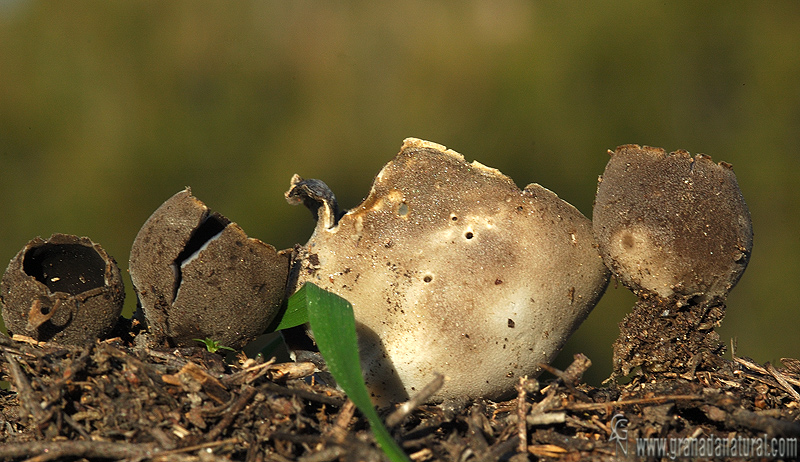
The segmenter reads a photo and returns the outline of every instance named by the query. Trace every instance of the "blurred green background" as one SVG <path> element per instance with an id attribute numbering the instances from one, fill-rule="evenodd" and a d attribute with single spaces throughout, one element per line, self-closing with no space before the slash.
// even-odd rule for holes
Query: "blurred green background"
<path id="1" fill-rule="evenodd" d="M 240 224 L 249 234 L 283 249 L 306 241 L 314 225 L 307 209 L 289 206 L 282 197 L 293 173 L 327 181 L 345 207 L 355 207 L 368 192 L 373 177 L 409 135 L 438 142 L 511 176 L 519 186 L 539 182 L 590 216 L 597 179 L 607 160 L 606 150 L 628 142 L 704 153 L 733 164 L 754 220 L 755 246 L 749 269 L 729 299 L 727 316 L 720 332 L 725 343 L 736 336 L 740 353 L 762 362 L 800 356 L 798 299 L 800 288 L 800 155 L 800 2 L 769 2 L 535 2 L 514 0 L 457 2 L 189 2 L 130 1 L 52 2 L 0 0 L 0 260 L 9 261 L 30 238 L 59 232 L 90 236 L 116 258 L 124 272 L 134 236 L 151 213 L 165 200 L 188 184 L 208 206 Z M 564 367 L 575 352 L 585 352 L 594 362 L 588 381 L 597 385 L 611 370 L 611 345 L 618 333 L 617 324 L 635 303 L 633 295 L 613 286 L 569 344 L 556 365 Z M 136 304 L 128 280 L 128 311 Z"/>

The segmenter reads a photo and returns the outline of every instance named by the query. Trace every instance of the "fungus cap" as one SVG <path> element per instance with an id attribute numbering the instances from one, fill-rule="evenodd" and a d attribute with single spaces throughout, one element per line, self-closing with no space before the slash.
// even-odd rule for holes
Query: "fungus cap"
<path id="1" fill-rule="evenodd" d="M 168 199 L 155 211 L 139 231 L 132 247 L 129 265 L 131 277 L 149 328 L 158 340 L 165 339 L 176 346 L 197 346 L 195 339 L 211 339 L 231 348 L 240 348 L 260 335 L 275 317 L 285 296 L 285 287 L 289 269 L 288 255 L 257 239 L 249 238 L 239 226 L 218 213 L 212 212 L 186 188 Z"/>
<path id="2" fill-rule="evenodd" d="M 359 337 L 359 348 L 366 381 L 376 403 L 382 405 L 407 399 L 433 379 L 436 371 L 450 378 L 432 400 L 487 397 L 498 398 L 510 391 L 521 376 L 539 374 L 539 363 L 548 363 L 594 306 L 607 285 L 608 273 L 594 245 L 590 222 L 580 212 L 545 188 L 533 183 L 522 190 L 499 171 L 476 162 L 467 163 L 461 155 L 435 143 L 410 138 L 405 140 L 400 153 L 379 172 L 365 201 L 342 216 L 324 205 L 314 234 L 300 253 L 296 287 L 308 280 L 345 298 L 353 304 Z M 314 184 L 295 177 L 287 196 L 293 204 L 310 195 L 326 202 Z"/>
<path id="3" fill-rule="evenodd" d="M 664 149 L 626 144 L 609 153 L 611 157 L 599 182 L 593 214 L 593 230 L 605 263 L 622 282 L 638 294 L 653 294 L 663 298 L 697 298 L 703 300 L 724 298 L 739 279 L 746 268 L 752 248 L 752 225 L 750 215 L 731 166 L 725 163 L 715 164 L 709 156 L 699 154 L 693 158 L 687 151 L 678 151 L 667 154 Z"/>

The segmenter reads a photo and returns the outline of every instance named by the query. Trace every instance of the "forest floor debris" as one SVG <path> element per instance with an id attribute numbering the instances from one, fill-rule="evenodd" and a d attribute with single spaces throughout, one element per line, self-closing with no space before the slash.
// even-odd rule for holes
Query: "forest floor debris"
<path id="1" fill-rule="evenodd" d="M 17 461 L 84 460 L 167 461 L 287 461 L 384 460 L 365 420 L 341 392 L 317 380 L 311 363 L 278 363 L 239 356 L 233 365 L 202 348 L 155 350 L 116 338 L 83 348 L 36 342 L 26 338 L 0 336 L 0 370 L 12 389 L 0 391 L 0 460 Z M 651 376 L 638 375 L 625 385 L 612 382 L 601 388 L 580 382 L 591 360 L 580 354 L 566 371 L 548 368 L 555 378 L 534 380 L 521 379 L 515 396 L 504 402 L 478 401 L 445 406 L 415 403 L 382 410 L 394 436 L 413 461 L 617 460 L 636 455 L 636 442 L 651 438 L 795 438 L 800 437 L 800 360 L 783 358 L 783 367 L 758 364 L 734 353 L 732 360 L 719 358 L 713 370 L 695 369 L 691 375 L 666 372 Z"/>

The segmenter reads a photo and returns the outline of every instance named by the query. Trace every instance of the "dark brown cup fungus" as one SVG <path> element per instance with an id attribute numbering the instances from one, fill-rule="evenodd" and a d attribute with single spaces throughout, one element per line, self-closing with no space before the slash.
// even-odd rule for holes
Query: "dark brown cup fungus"
<path id="1" fill-rule="evenodd" d="M 124 288 L 117 263 L 99 245 L 92 242 L 89 238 L 63 234 L 53 234 L 47 241 L 38 237 L 30 241 L 10 262 L 0 284 L 4 322 L 10 334 L 19 334 L 31 337 L 37 340 L 76 345 L 82 345 L 106 336 L 112 331 L 120 316 L 124 300 Z"/>
<path id="2" fill-rule="evenodd" d="M 614 151 L 599 182 L 593 216 L 593 229 L 603 260 L 618 279 L 641 298 L 635 310 L 621 325 L 622 333 L 615 347 L 615 368 L 625 374 L 640 365 L 651 371 L 686 368 L 691 360 L 690 356 L 699 352 L 720 350 L 713 328 L 724 317 L 724 300 L 743 274 L 750 256 L 753 239 L 751 218 L 731 166 L 724 163 L 714 163 L 710 157 L 701 154 L 693 157 L 686 150 L 669 153 L 659 148 L 624 145 Z"/>
<path id="3" fill-rule="evenodd" d="M 222 345 L 238 349 L 262 334 L 276 315 L 285 297 L 285 289 L 290 259 L 286 252 L 276 252 L 275 248 L 256 239 L 248 237 L 239 226 L 218 213 L 212 212 L 186 188 L 169 199 L 155 211 L 139 231 L 132 247 L 129 266 L 131 277 L 150 331 L 156 341 L 166 340 L 173 346 L 198 346 L 196 339 L 212 339 Z"/>
<path id="4" fill-rule="evenodd" d="M 316 230 L 299 257 L 296 288 L 307 280 L 340 295 L 353 304 L 359 336 L 359 347 L 366 381 L 376 403 L 382 405 L 407 399 L 433 379 L 436 371 L 450 378 L 432 401 L 486 397 L 496 399 L 510 392 L 521 376 L 534 376 L 540 372 L 539 363 L 548 363 L 592 309 L 606 287 L 609 274 L 595 248 L 589 219 L 550 191 L 533 183 L 521 191 L 508 176 L 476 162 L 467 163 L 460 154 L 433 143 L 411 138 L 404 141 L 401 151 L 377 176 L 367 199 L 341 217 L 329 189 L 322 182 L 294 177 L 287 198 L 292 203 L 306 203 L 318 219 Z"/>
<path id="5" fill-rule="evenodd" d="M 692 157 L 686 150 L 667 154 L 663 149 L 625 145 L 613 152 L 599 183 L 593 215 L 593 228 L 605 263 L 623 283 L 637 293 L 652 293 L 662 298 L 698 296 L 702 298 L 725 297 L 741 276 L 747 265 L 752 245 L 752 226 L 750 216 L 731 167 L 727 164 L 717 164 L 703 154 Z"/>

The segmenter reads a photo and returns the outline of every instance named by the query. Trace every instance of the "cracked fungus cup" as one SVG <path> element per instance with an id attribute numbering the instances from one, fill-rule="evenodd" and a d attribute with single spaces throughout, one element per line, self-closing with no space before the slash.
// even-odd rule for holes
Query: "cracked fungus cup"
<path id="1" fill-rule="evenodd" d="M 438 371 L 450 378 L 432 400 L 501 397 L 511 391 L 521 376 L 536 376 L 540 371 L 538 364 L 549 362 L 592 309 L 608 284 L 608 272 L 595 248 L 589 220 L 554 193 L 534 183 L 520 190 L 508 176 L 477 162 L 467 163 L 460 154 L 434 143 L 411 138 L 404 141 L 401 152 L 380 171 L 367 198 L 357 207 L 340 215 L 332 193 L 323 182 L 294 177 L 286 198 L 292 203 L 305 203 L 319 220 L 295 267 L 296 289 L 308 280 L 347 299 L 353 306 L 359 338 L 359 348 L 367 385 L 377 405 L 403 401 L 430 382 Z"/>
<path id="2" fill-rule="evenodd" d="M 88 238 L 64 234 L 54 234 L 48 239 L 36 238 L 30 241 L 10 262 L 0 284 L 4 322 L 10 334 L 21 334 L 38 340 L 65 344 L 82 345 L 107 335 L 112 331 L 120 316 L 124 300 L 124 287 L 117 264 L 103 249 Z"/>
<path id="3" fill-rule="evenodd" d="M 234 349 L 240 348 L 264 332 L 277 313 L 285 296 L 285 288 L 289 267 L 288 252 L 276 252 L 275 248 L 257 239 L 248 237 L 239 226 L 216 212 L 212 212 L 187 188 L 171 197 L 154 212 L 137 234 L 131 250 L 129 271 L 150 331 L 158 342 L 165 340 L 173 346 L 198 346 L 196 339 L 210 339 Z"/>

